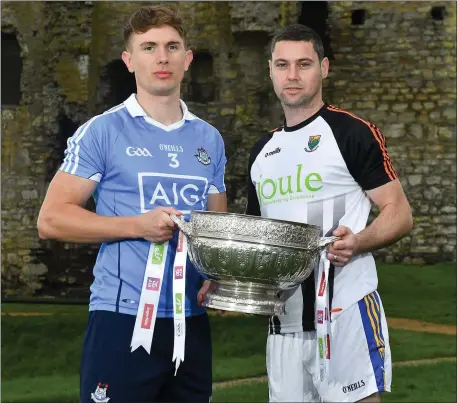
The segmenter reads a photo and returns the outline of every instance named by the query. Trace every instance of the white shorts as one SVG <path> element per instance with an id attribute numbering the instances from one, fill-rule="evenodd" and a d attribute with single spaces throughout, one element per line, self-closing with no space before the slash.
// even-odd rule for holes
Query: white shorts
<path id="1" fill-rule="evenodd" d="M 390 392 L 392 373 L 391 355 L 387 325 L 381 301 L 378 292 L 373 292 L 332 319 L 331 327 L 332 331 L 331 354 L 329 373 L 329 386 L 327 390 L 320 390 L 318 376 L 316 331 L 285 334 L 269 335 L 267 343 L 267 366 L 270 402 L 356 402 L 378 392 Z"/>

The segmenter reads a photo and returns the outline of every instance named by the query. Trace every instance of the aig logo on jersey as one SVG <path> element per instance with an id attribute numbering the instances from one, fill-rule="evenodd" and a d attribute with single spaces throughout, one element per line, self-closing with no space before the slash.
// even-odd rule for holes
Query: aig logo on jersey
<path id="1" fill-rule="evenodd" d="M 138 174 L 138 179 L 140 198 L 140 205 L 142 213 L 149 211 L 158 206 L 174 207 L 180 210 L 203 209 L 208 186 L 208 181 L 205 177 L 159 173 L 148 173 L 143 172 Z"/>
<path id="2" fill-rule="evenodd" d="M 139 147 L 127 147 L 126 149 L 126 153 L 128 156 L 147 157 L 152 157 L 152 156 L 148 149 Z"/>

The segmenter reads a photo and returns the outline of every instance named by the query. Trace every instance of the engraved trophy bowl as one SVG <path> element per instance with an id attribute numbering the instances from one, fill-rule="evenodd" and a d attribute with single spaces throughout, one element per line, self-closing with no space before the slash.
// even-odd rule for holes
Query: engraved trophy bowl
<path id="1" fill-rule="evenodd" d="M 310 276 L 316 266 L 321 250 L 340 237 L 320 237 L 320 227 L 312 225 L 242 214 L 201 211 L 192 211 L 189 223 L 175 215 L 169 215 L 187 237 L 189 258 L 199 272 L 216 283 L 215 291 L 208 292 L 203 306 L 215 309 L 271 316 L 285 313 L 285 300 L 292 294 L 296 287 Z"/>

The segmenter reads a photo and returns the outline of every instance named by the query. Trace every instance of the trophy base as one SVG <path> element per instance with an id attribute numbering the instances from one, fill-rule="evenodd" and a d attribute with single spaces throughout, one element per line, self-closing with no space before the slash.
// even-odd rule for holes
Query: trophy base
<path id="1" fill-rule="evenodd" d="M 271 287 L 261 284 L 252 282 L 224 281 L 217 281 L 211 280 L 217 284 L 216 291 L 208 292 L 203 306 L 209 308 L 249 314 L 253 314 L 269 316 L 285 314 L 285 301 L 278 297 L 277 292 Z"/>

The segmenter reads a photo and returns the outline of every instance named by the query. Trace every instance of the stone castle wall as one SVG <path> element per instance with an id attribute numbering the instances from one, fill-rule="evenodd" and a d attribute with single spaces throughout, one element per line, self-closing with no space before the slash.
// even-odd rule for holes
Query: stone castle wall
<path id="1" fill-rule="evenodd" d="M 388 150 L 412 208 L 415 225 L 410 235 L 390 248 L 378 252 L 377 256 L 388 261 L 415 262 L 419 263 L 446 260 L 455 260 L 456 234 L 456 15 L 456 3 L 373 2 L 371 8 L 365 3 L 354 2 L 349 8 L 346 2 L 336 2 L 331 5 L 331 41 L 334 54 L 333 69 L 328 84 L 328 95 L 332 102 L 367 119 L 378 126 L 387 139 Z M 350 24 L 352 6 L 362 10 L 366 6 L 367 13 L 364 26 L 354 26 Z M 444 21 L 434 21 L 431 15 L 431 7 L 444 7 Z"/>
<path id="2" fill-rule="evenodd" d="M 15 35 L 20 46 L 22 69 L 20 85 L 21 99 L 18 105 L 2 105 L 2 296 L 46 296 L 72 298 L 86 296 L 92 277 L 91 271 L 98 246 L 75 245 L 39 240 L 36 229 L 36 219 L 48 185 L 61 161 L 68 137 L 90 117 L 116 104 L 129 92 L 132 79 L 119 61 L 123 46 L 121 29 L 127 15 L 144 3 L 126 2 L 2 2 L 2 33 Z M 455 221 L 456 213 L 455 200 L 456 6 L 454 2 L 329 2 L 327 21 L 331 71 L 323 87 L 328 102 L 350 111 L 376 124 L 387 138 L 389 151 L 413 209 L 415 224 L 412 234 L 393 246 L 375 253 L 380 261 L 421 263 L 455 259 L 456 230 Z M 281 108 L 273 92 L 268 75 L 269 42 L 276 31 L 285 25 L 300 21 L 314 11 L 310 4 L 294 2 L 182 2 L 179 6 L 189 27 L 190 42 L 197 55 L 182 87 L 184 98 L 193 112 L 218 127 L 224 138 L 228 160 L 226 180 L 230 211 L 242 213 L 246 200 L 246 168 L 249 149 L 258 137 L 282 121 Z M 442 7 L 443 20 L 432 18 L 431 7 Z M 365 10 L 364 23 L 359 25 L 351 19 L 364 14 L 357 10 Z"/>

